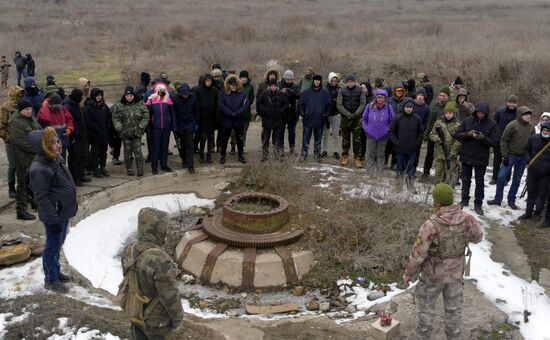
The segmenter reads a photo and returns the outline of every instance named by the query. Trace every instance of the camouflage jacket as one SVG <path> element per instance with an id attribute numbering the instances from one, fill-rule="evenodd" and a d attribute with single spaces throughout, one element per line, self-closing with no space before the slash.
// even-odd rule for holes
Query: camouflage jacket
<path id="1" fill-rule="evenodd" d="M 8 125 L 11 114 L 16 111 L 17 103 L 24 95 L 24 89 L 16 85 L 10 87 L 8 91 L 8 96 L 6 102 L 0 106 L 0 137 L 4 140 L 5 144 L 10 142 Z"/>
<path id="2" fill-rule="evenodd" d="M 149 118 L 149 112 L 143 102 L 136 99 L 133 103 L 128 103 L 123 99 L 112 106 L 114 107 L 111 108 L 113 125 L 122 140 L 127 139 L 141 138 L 147 125 Z"/>
<path id="3" fill-rule="evenodd" d="M 473 216 L 462 211 L 459 205 L 452 205 L 439 208 L 421 227 L 415 243 L 411 251 L 408 263 L 405 270 L 405 274 L 411 278 L 420 272 L 432 282 L 441 283 L 448 283 L 461 281 L 463 277 L 465 257 L 463 256 L 442 259 L 438 257 L 429 256 L 429 252 L 430 246 L 438 240 L 438 231 L 434 223 L 442 225 L 452 225 L 463 224 L 465 230 L 467 242 L 477 243 L 481 241 L 483 235 L 481 227 Z"/>
<path id="4" fill-rule="evenodd" d="M 145 208 L 140 211 L 138 219 L 138 240 L 136 244 L 136 249 L 140 254 L 136 263 L 136 272 L 141 292 L 152 300 L 157 298 L 158 303 L 148 311 L 148 305 L 144 307 L 147 311 L 145 324 L 148 330 L 169 330 L 179 326 L 183 318 L 183 310 L 180 296 L 176 284 L 176 278 L 179 272 L 177 266 L 163 248 L 164 239 L 169 221 L 168 213 L 152 208 Z M 132 244 L 125 248 L 123 255 L 123 262 L 129 255 Z"/>
<path id="5" fill-rule="evenodd" d="M 0 61 L 0 74 L 3 75 L 8 75 L 9 73 L 9 68 L 12 66 L 6 61 Z"/>
<path id="6" fill-rule="evenodd" d="M 430 140 L 435 143 L 434 154 L 434 160 L 444 160 L 445 158 L 443 148 L 439 141 L 441 141 L 436 129 L 439 125 L 442 127 L 445 137 L 445 142 L 447 146 L 450 156 L 454 158 L 458 157 L 460 150 L 461 143 L 453 137 L 460 125 L 460 121 L 458 121 L 456 117 L 450 121 L 446 121 L 445 117 L 442 117 L 436 121 L 429 135 Z"/>

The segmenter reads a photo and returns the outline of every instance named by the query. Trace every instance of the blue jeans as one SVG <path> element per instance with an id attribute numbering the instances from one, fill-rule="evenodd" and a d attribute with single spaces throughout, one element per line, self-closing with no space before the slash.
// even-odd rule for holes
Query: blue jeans
<path id="1" fill-rule="evenodd" d="M 68 229 L 68 219 L 60 219 L 59 224 L 61 231 L 56 233 L 52 229 L 52 225 L 45 224 L 46 236 L 46 243 L 42 258 L 43 258 L 43 268 L 45 276 L 45 283 L 51 284 L 58 280 L 60 271 L 59 257 L 61 248 L 65 240 Z"/>
<path id="2" fill-rule="evenodd" d="M 416 152 L 408 153 L 402 153 L 396 152 L 396 169 L 397 175 L 401 177 L 405 171 L 409 180 L 410 179 L 414 178 L 415 174 L 415 167 L 414 165 L 416 157 Z"/>
<path id="3" fill-rule="evenodd" d="M 318 127 L 319 128 L 314 128 L 304 125 L 303 129 L 302 150 L 302 158 L 307 158 L 308 153 L 309 143 L 311 139 L 312 133 L 314 136 L 314 156 L 316 160 L 321 158 L 321 145 L 324 126 Z"/>
<path id="4" fill-rule="evenodd" d="M 527 164 L 527 160 L 524 156 L 508 155 L 508 164 L 507 166 L 503 164 L 501 166 L 498 174 L 496 192 L 495 200 L 499 203 L 501 203 L 503 198 L 503 193 L 506 180 L 509 176 L 513 169 L 513 173 L 512 182 L 508 194 L 507 199 L 509 203 L 515 203 L 516 197 L 520 184 L 523 173 Z"/>
<path id="5" fill-rule="evenodd" d="M 17 85 L 20 86 L 21 84 L 21 79 L 23 79 L 27 78 L 27 73 L 26 68 L 19 69 L 18 67 L 17 72 Z"/>
<path id="6" fill-rule="evenodd" d="M 285 128 L 288 129 L 288 139 L 289 147 L 291 151 L 294 151 L 295 147 L 296 131 L 297 120 L 292 120 L 294 121 L 289 121 L 283 122 L 284 125 L 281 130 L 279 136 L 279 142 L 284 151 Z"/>

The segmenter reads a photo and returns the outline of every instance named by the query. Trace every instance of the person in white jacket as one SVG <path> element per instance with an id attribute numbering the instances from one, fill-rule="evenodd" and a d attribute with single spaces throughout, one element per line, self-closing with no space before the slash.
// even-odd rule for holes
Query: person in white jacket
<path id="1" fill-rule="evenodd" d="M 540 134 L 541 132 L 541 127 L 543 123 L 550 120 L 550 112 L 543 112 L 540 118 L 539 122 L 535 127 L 535 132 L 536 134 Z"/>

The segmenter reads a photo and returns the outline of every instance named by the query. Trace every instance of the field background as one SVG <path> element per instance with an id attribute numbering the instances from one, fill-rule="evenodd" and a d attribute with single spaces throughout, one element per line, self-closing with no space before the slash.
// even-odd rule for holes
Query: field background
<path id="1" fill-rule="evenodd" d="M 328 72 L 353 73 L 361 80 L 382 77 L 389 83 L 410 78 L 419 72 L 428 74 L 436 90 L 460 75 L 471 92 L 472 102 L 489 101 L 493 109 L 502 104 L 509 93 L 519 94 L 521 104 L 530 106 L 537 114 L 542 110 L 550 111 L 550 25 L 550 2 L 537 0 L 515 1 L 508 0 L 478 1 L 471 0 L 435 1 L 422 0 L 410 1 L 391 0 L 377 1 L 330 1 L 326 0 L 286 1 L 158 0 L 154 1 L 106 0 L 0 0 L 0 52 L 12 59 L 15 50 L 32 54 L 37 61 L 38 82 L 44 82 L 45 74 L 54 73 L 61 84 L 68 86 L 75 85 L 78 77 L 87 77 L 97 84 L 136 82 L 139 72 L 145 70 L 156 76 L 160 70 L 167 70 L 171 80 L 183 80 L 195 85 L 200 74 L 209 70 L 210 63 L 219 62 L 226 69 L 248 69 L 256 85 L 264 74 L 266 60 L 275 59 L 294 70 L 297 79 L 309 64 L 326 78 Z"/>

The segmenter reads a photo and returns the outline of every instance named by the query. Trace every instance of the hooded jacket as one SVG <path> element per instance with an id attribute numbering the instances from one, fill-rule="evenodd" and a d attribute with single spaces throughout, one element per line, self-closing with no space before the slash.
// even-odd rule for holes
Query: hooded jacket
<path id="1" fill-rule="evenodd" d="M 90 81 L 86 78 L 79 78 L 78 81 L 79 85 L 79 89 L 83 91 L 83 99 L 81 103 L 80 104 L 81 108 L 83 109 L 90 99 L 91 88 L 90 87 Z"/>
<path id="2" fill-rule="evenodd" d="M 36 155 L 29 169 L 30 184 L 34 194 L 34 200 L 37 206 L 39 218 L 44 224 L 55 224 L 59 223 L 60 219 L 68 219 L 75 216 L 78 208 L 77 204 L 76 189 L 73 179 L 61 156 L 53 154 L 51 142 L 56 135 L 54 128 L 46 128 L 45 130 L 35 131 L 31 132 L 28 136 L 28 141 L 32 147 Z"/>
<path id="3" fill-rule="evenodd" d="M 539 122 L 535 127 L 535 133 L 539 134 L 541 133 L 542 125 L 541 127 L 542 122 L 542 118 L 545 117 L 546 117 L 550 118 L 550 112 L 543 112 L 541 115 Z"/>
<path id="4" fill-rule="evenodd" d="M 499 132 L 498 127 L 495 121 L 488 116 L 489 108 L 487 103 L 480 103 L 474 113 L 463 121 L 454 136 L 455 139 L 461 142 L 460 158 L 462 162 L 474 166 L 487 166 L 489 161 L 490 148 L 499 145 Z M 480 140 L 468 135 L 468 133 L 473 130 L 479 131 L 486 137 Z M 479 120 L 476 113 L 478 109 L 486 113 L 483 119 Z"/>
<path id="5" fill-rule="evenodd" d="M 415 152 L 418 146 L 422 143 L 423 135 L 422 123 L 419 117 L 412 112 L 408 114 L 404 112 L 396 116 L 392 121 L 389 128 L 389 139 L 393 144 L 396 152 L 400 153 L 409 154 Z M 412 99 L 408 99 L 403 102 L 410 101 L 412 104 Z"/>
<path id="6" fill-rule="evenodd" d="M 34 77 L 35 75 L 35 62 L 31 55 L 32 54 L 26 54 L 26 61 L 27 75 L 30 77 Z"/>
<path id="7" fill-rule="evenodd" d="M 288 123 L 299 120 L 299 111 L 297 106 L 298 100 L 300 97 L 300 88 L 294 83 L 290 84 L 284 80 L 279 83 L 279 89 L 281 90 L 286 89 L 287 106 L 283 120 Z"/>
<path id="8" fill-rule="evenodd" d="M 59 111 L 55 112 L 48 106 L 43 106 L 40 110 L 37 116 L 38 121 L 43 128 L 49 126 L 53 127 L 56 131 L 62 142 L 63 147 L 68 147 L 70 144 L 70 136 L 74 130 L 74 123 L 73 118 L 66 107 L 60 105 Z M 69 130 L 66 136 L 67 130 Z"/>
<path id="9" fill-rule="evenodd" d="M 154 91 L 148 98 L 146 104 L 150 114 L 150 120 L 151 128 L 160 129 L 167 129 L 175 131 L 176 125 L 174 119 L 174 111 L 173 102 L 168 91 L 168 87 L 163 83 L 159 82 L 154 85 Z M 162 88 L 166 89 L 164 97 L 161 97 L 157 92 Z"/>
<path id="10" fill-rule="evenodd" d="M 25 168 L 29 166 L 34 158 L 35 152 L 27 139 L 27 135 L 32 131 L 42 129 L 39 123 L 34 116 L 28 117 L 22 115 L 19 111 L 15 111 L 12 115 L 9 122 L 9 127 L 10 143 L 13 149 L 14 161 L 17 167 L 21 167 Z"/>
<path id="11" fill-rule="evenodd" d="M 169 216 L 166 212 L 151 208 L 144 208 L 139 211 L 137 228 L 138 240 L 124 249 L 122 257 L 122 268 L 127 271 L 128 263 L 135 259 L 135 268 L 141 293 L 151 299 L 157 298 L 159 303 L 149 310 L 147 317 L 144 321 L 147 329 L 157 330 L 162 333 L 176 327 L 181 323 L 183 316 L 183 310 L 181 302 L 181 297 L 177 288 L 176 278 L 179 272 L 177 266 L 163 248 L 169 222 Z M 130 257 L 132 247 L 139 256 Z"/>
<path id="12" fill-rule="evenodd" d="M 84 110 L 84 117 L 90 144 L 99 145 L 104 144 L 108 144 L 109 140 L 109 133 L 112 123 L 111 113 L 104 101 L 104 96 L 99 103 L 95 99 L 98 94 L 103 95 L 103 91 L 98 88 L 93 88 L 90 92 L 90 99 L 87 103 Z"/>
<path id="13" fill-rule="evenodd" d="M 392 107 L 386 103 L 380 108 L 377 107 L 374 100 L 366 106 L 362 116 L 362 127 L 368 137 L 377 141 L 382 140 L 387 140 L 389 136 L 389 127 L 395 115 Z M 379 95 L 384 95 L 387 99 L 387 91 L 383 89 L 376 89 L 374 93 L 375 98 Z"/>
<path id="14" fill-rule="evenodd" d="M 244 126 L 244 115 L 249 103 L 247 95 L 242 90 L 242 84 L 239 78 L 235 75 L 229 75 L 224 82 L 224 91 L 219 95 L 218 104 L 218 109 L 221 115 L 221 126 L 225 128 L 240 128 Z M 237 85 L 237 89 L 235 92 L 231 92 L 229 81 L 235 80 Z"/>
<path id="15" fill-rule="evenodd" d="M 516 156 L 525 156 L 525 148 L 530 136 L 535 133 L 535 127 L 529 122 L 524 121 L 520 116 L 527 111 L 525 107 L 520 107 L 517 111 L 517 118 L 507 125 L 500 139 L 500 148 L 503 159 L 511 155 Z"/>
<path id="16" fill-rule="evenodd" d="M 4 139 L 5 144 L 10 142 L 9 135 L 9 130 L 8 125 L 10 117 L 16 110 L 17 106 L 17 102 L 24 96 L 24 91 L 20 86 L 14 85 L 9 88 L 6 102 L 0 106 L 0 138 Z"/>
<path id="17" fill-rule="evenodd" d="M 466 89 L 462 88 L 457 91 L 457 95 L 455 101 L 456 102 L 457 114 L 458 114 L 457 119 L 460 121 L 462 121 L 472 114 L 475 110 L 475 108 L 473 104 L 468 102 L 468 106 L 461 105 L 459 102 L 459 96 L 463 95 L 465 98 L 466 103 L 468 99 L 468 92 Z"/>
<path id="18" fill-rule="evenodd" d="M 85 126 L 84 122 L 84 118 L 80 107 L 80 103 L 76 103 L 71 97 L 72 96 L 68 96 L 63 100 L 62 104 L 69 112 L 72 117 L 73 121 L 73 127 L 74 129 L 70 136 L 70 141 L 78 141 L 83 139 L 84 135 Z"/>
<path id="19" fill-rule="evenodd" d="M 14 57 L 14 63 L 17 69 L 20 70 L 25 68 L 26 67 L 27 59 L 23 56 L 20 54 Z"/>
<path id="20" fill-rule="evenodd" d="M 195 94 L 196 94 L 199 114 L 199 128 L 201 132 L 211 132 L 216 130 L 217 120 L 218 97 L 219 95 L 218 91 L 213 85 L 213 78 L 210 74 L 206 74 L 202 79 L 200 86 L 196 89 Z M 209 87 L 205 86 L 205 81 L 208 79 L 212 80 L 212 85 Z"/>
<path id="21" fill-rule="evenodd" d="M 280 73 L 278 70 L 274 69 L 269 69 L 265 72 L 264 76 L 264 80 L 258 85 L 258 88 L 256 94 L 256 98 L 259 98 L 263 92 L 267 90 L 269 86 L 268 84 L 269 76 L 270 74 L 274 74 L 276 76 L 275 78 L 279 84 L 281 78 Z"/>
<path id="22" fill-rule="evenodd" d="M 265 129 L 278 129 L 282 128 L 285 114 L 288 104 L 286 96 L 278 89 L 273 93 L 269 88 L 265 91 L 264 91 L 258 100 L 256 109 L 262 118 L 262 127 Z"/>
<path id="23" fill-rule="evenodd" d="M 392 106 L 392 108 L 396 116 L 397 115 L 403 113 L 403 106 L 405 98 L 407 98 L 408 94 L 408 92 L 405 86 L 401 83 L 396 83 L 392 89 L 392 97 L 388 98 L 387 103 Z M 402 89 L 403 91 L 403 95 L 402 97 L 398 97 L 397 98 L 396 93 L 398 89 Z"/>
<path id="24" fill-rule="evenodd" d="M 337 103 L 337 99 L 340 92 L 340 87 L 338 83 L 334 86 L 330 85 L 330 80 L 335 77 L 338 79 L 338 75 L 334 72 L 330 72 L 329 75 L 328 81 L 325 85 L 326 90 L 330 93 L 332 99 L 331 104 L 331 108 L 329 114 L 330 116 L 334 116 L 339 114 L 340 113 L 338 110 Z"/>
<path id="25" fill-rule="evenodd" d="M 112 121 L 114 129 L 117 131 L 122 140 L 137 139 L 135 138 L 141 139 L 149 120 L 149 112 L 143 102 L 136 95 L 130 104 L 123 95 L 120 101 L 115 104 L 112 108 Z"/>
<path id="26" fill-rule="evenodd" d="M 405 270 L 405 274 L 410 277 L 415 276 L 419 271 L 432 282 L 439 283 L 444 283 L 461 282 L 463 278 L 465 260 L 463 256 L 442 259 L 436 256 L 429 256 L 429 248 L 438 243 L 438 239 L 441 228 L 448 226 L 462 224 L 464 228 L 465 239 L 467 243 L 477 243 L 481 241 L 483 236 L 482 229 L 473 216 L 462 211 L 459 205 L 452 205 L 439 208 L 421 227 L 415 243 L 411 251 L 408 263 Z"/>
<path id="27" fill-rule="evenodd" d="M 328 90 L 322 86 L 318 89 L 313 88 L 313 81 L 312 83 L 312 87 L 302 92 L 299 104 L 300 112 L 303 117 L 303 125 L 312 128 L 318 128 L 323 127 L 326 117 L 328 117 L 332 109 L 332 97 Z"/>
<path id="28" fill-rule="evenodd" d="M 33 108 L 33 115 L 36 116 L 40 109 L 43 101 L 44 97 L 42 93 L 38 87 L 37 88 L 36 82 L 33 77 L 28 77 L 24 79 L 25 93 L 24 99 L 28 101 L 32 104 Z"/>
<path id="29" fill-rule="evenodd" d="M 175 100 L 175 109 L 176 131 L 178 135 L 191 134 L 195 131 L 195 127 L 198 123 L 199 118 L 197 100 L 195 94 L 192 93 L 188 83 L 183 83 L 178 90 L 178 94 Z M 188 94 L 188 98 L 183 98 L 183 94 Z"/>
<path id="30" fill-rule="evenodd" d="M 527 168 L 529 172 L 533 172 L 542 178 L 550 175 L 550 145 L 537 159 L 533 161 L 531 165 Z M 543 138 L 541 134 L 534 134 L 529 138 L 525 151 L 528 157 L 530 163 L 536 155 L 550 142 L 550 138 Z M 550 122 L 546 122 L 544 126 L 550 129 Z"/>

